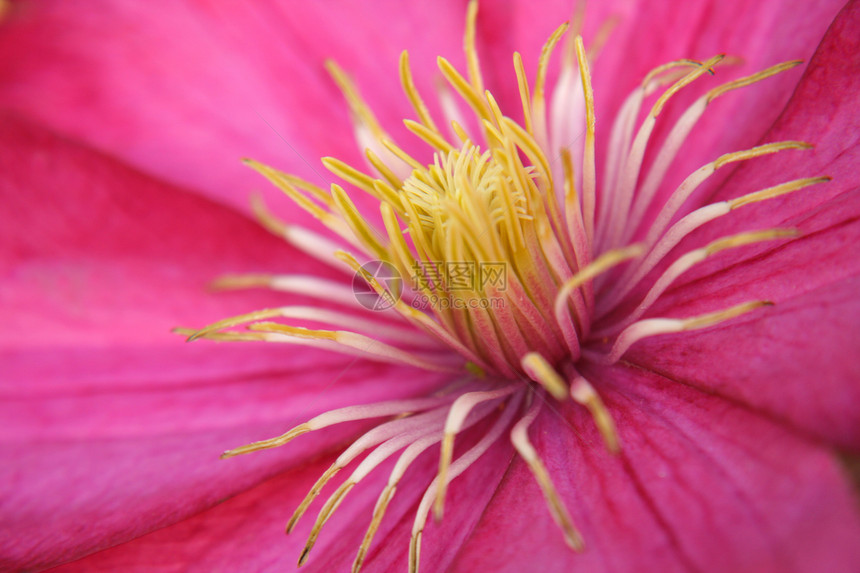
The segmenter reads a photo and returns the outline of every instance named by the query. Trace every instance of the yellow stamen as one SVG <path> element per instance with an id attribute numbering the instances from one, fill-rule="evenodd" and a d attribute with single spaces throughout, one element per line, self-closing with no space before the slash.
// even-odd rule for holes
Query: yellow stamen
<path id="1" fill-rule="evenodd" d="M 608 41 L 612 33 L 621 21 L 620 16 L 612 15 L 605 20 L 600 26 L 588 48 L 588 60 L 594 61 Z"/>
<path id="2" fill-rule="evenodd" d="M 482 98 L 482 93 L 475 90 L 473 86 L 459 73 L 447 59 L 440 57 L 436 59 L 440 70 L 445 78 L 449 83 L 466 101 L 481 119 L 490 119 L 490 115 L 487 104 Z"/>
<path id="3" fill-rule="evenodd" d="M 476 48 L 476 25 L 478 10 L 478 0 L 470 0 L 467 8 L 466 27 L 464 37 L 464 51 L 466 56 L 469 76 L 470 81 L 476 92 L 480 93 L 484 91 L 483 83 L 479 60 Z"/>
<path id="4" fill-rule="evenodd" d="M 274 215 L 267 207 L 261 196 L 255 193 L 250 196 L 250 203 L 253 214 L 266 230 L 277 236 L 282 237 L 286 235 L 289 226 L 283 221 Z"/>
<path id="5" fill-rule="evenodd" d="M 421 538 L 423 533 L 423 529 L 413 533 L 410 539 L 409 556 L 409 573 L 418 573 L 420 560 L 420 554 Z"/>
<path id="6" fill-rule="evenodd" d="M 382 197 L 387 201 L 396 201 L 395 205 L 399 205 L 396 194 L 391 195 L 387 195 L 389 185 L 391 190 L 398 189 L 402 184 L 402 180 L 369 148 L 365 150 L 365 156 L 377 172 L 380 173 L 388 184 L 377 180 L 373 180 L 373 185 L 378 194 L 373 196 Z M 381 192 L 379 187 L 382 187 L 385 191 Z"/>
<path id="7" fill-rule="evenodd" d="M 453 130 L 459 139 L 462 144 L 466 144 L 470 139 L 469 135 L 461 125 L 456 121 L 452 121 L 451 126 Z"/>
<path id="8" fill-rule="evenodd" d="M 598 275 L 623 262 L 639 256 L 643 253 L 643 247 L 637 244 L 631 246 L 606 252 L 563 284 L 559 289 L 555 301 L 556 312 L 565 307 L 568 298 L 573 291 Z"/>
<path id="9" fill-rule="evenodd" d="M 297 565 L 300 567 L 305 563 L 320 533 L 322 528 L 340 504 L 345 496 L 355 484 L 353 482 L 347 481 L 339 487 L 333 495 L 329 499 L 321 511 L 313 527 L 306 545 L 299 558 Z"/>
<path id="10" fill-rule="evenodd" d="M 352 567 L 352 573 L 359 573 L 370 545 L 380 525 L 389 504 L 397 488 L 392 485 L 386 485 L 379 497 L 375 507 L 371 522 L 360 546 L 359 550 Z"/>
<path id="11" fill-rule="evenodd" d="M 266 336 L 261 333 L 247 333 L 225 332 L 211 332 L 200 337 L 208 340 L 233 342 L 244 341 L 266 341 Z M 172 332 L 186 337 L 194 335 L 197 331 L 193 329 L 183 328 L 174 328 Z"/>
<path id="12" fill-rule="evenodd" d="M 668 80 L 658 80 L 659 77 L 665 75 L 672 76 L 672 74 L 667 74 L 667 72 L 679 73 L 683 76 L 679 69 L 685 67 L 689 67 L 698 68 L 702 66 L 702 62 L 686 59 L 682 59 L 663 64 L 652 69 L 643 79 L 641 83 L 641 89 L 646 92 L 649 86 L 656 83 L 661 83 Z"/>
<path id="13" fill-rule="evenodd" d="M 187 342 L 191 342 L 203 337 L 212 332 L 221 330 L 254 321 L 281 316 L 283 311 L 279 308 L 272 309 L 264 309 L 245 314 L 232 317 L 213 323 L 203 328 L 198 330 L 188 337 Z"/>
<path id="14" fill-rule="evenodd" d="M 331 213 L 323 209 L 304 195 L 295 187 L 285 179 L 281 177 L 276 170 L 252 160 L 244 160 L 244 163 L 267 178 L 303 209 L 315 217 L 332 230 L 348 240 L 352 241 L 352 236 L 342 220 Z M 273 230 L 281 228 L 267 212 L 261 210 L 258 215 Z M 259 200 L 255 205 L 258 209 L 263 205 Z M 330 196 L 327 203 L 332 201 Z M 283 226 L 282 230 L 287 228 Z"/>
<path id="15" fill-rule="evenodd" d="M 677 93 L 684 87 L 688 85 L 706 73 L 713 74 L 711 67 L 715 65 L 724 59 L 726 55 L 720 54 L 708 60 L 676 82 L 662 94 L 652 108 L 650 115 L 656 118 L 661 112 L 663 108 L 670 98 Z"/>
<path id="16" fill-rule="evenodd" d="M 725 154 L 713 162 L 714 169 L 718 169 L 729 163 L 746 160 L 757 157 L 789 149 L 810 149 L 814 147 L 808 143 L 797 141 L 785 141 L 766 144 L 746 150 Z"/>
<path id="17" fill-rule="evenodd" d="M 584 547 L 584 543 L 580 534 L 574 525 L 572 518 L 561 500 L 553 483 L 543 463 L 528 438 L 527 429 L 536 413 L 533 406 L 532 412 L 516 424 L 511 432 L 511 440 L 519 454 L 528 465 L 541 489 L 553 518 L 563 531 L 566 543 L 575 551 L 581 551 Z"/>
<path id="18" fill-rule="evenodd" d="M 543 46 L 539 57 L 534 89 L 531 102 L 533 117 L 535 124 L 535 133 L 539 140 L 545 143 L 547 139 L 545 87 L 549 61 L 554 50 L 559 41 L 568 29 L 569 23 L 562 23 L 551 35 Z"/>
<path id="19" fill-rule="evenodd" d="M 328 71 L 336 83 L 343 94 L 354 116 L 362 123 L 368 127 L 376 139 L 380 140 L 387 137 L 385 132 L 382 128 L 375 116 L 360 94 L 358 90 L 346 72 L 332 60 L 328 60 L 325 64 Z"/>
<path id="20" fill-rule="evenodd" d="M 402 51 L 400 61 L 400 78 L 403 89 L 412 106 L 422 123 L 430 129 L 439 134 L 439 130 L 432 118 L 427 107 L 416 88 L 409 63 L 409 59 L 408 52 Z"/>
<path id="21" fill-rule="evenodd" d="M 524 370 L 535 382 L 537 382 L 553 395 L 557 400 L 562 401 L 567 397 L 568 393 L 567 385 L 555 369 L 546 360 L 543 356 L 536 352 L 530 352 L 522 358 L 521 362 Z"/>
<path id="22" fill-rule="evenodd" d="M 281 446 L 288 443 L 299 436 L 312 431 L 312 429 L 306 422 L 277 437 L 259 441 L 226 451 L 220 455 L 221 459 L 225 459 L 265 449 L 269 449 Z"/>
<path id="23" fill-rule="evenodd" d="M 442 485 L 447 483 L 448 476 L 448 472 L 453 456 L 453 448 L 456 433 L 451 432 L 445 432 L 441 445 L 440 462 L 439 469 L 437 473 L 437 493 L 433 508 L 434 516 L 437 521 L 441 520 L 443 516 L 445 494 L 448 489 Z"/>
<path id="24" fill-rule="evenodd" d="M 210 283 L 210 288 L 214 290 L 222 290 L 243 289 L 259 287 L 270 287 L 272 279 L 274 275 L 266 274 L 248 274 L 246 275 L 226 275 L 218 278 Z"/>
<path id="25" fill-rule="evenodd" d="M 723 310 L 705 314 L 687 319 L 682 320 L 681 330 L 687 331 L 701 329 L 723 322 L 765 306 L 773 306 L 774 303 L 767 301 L 754 301 L 743 303 Z"/>
<path id="26" fill-rule="evenodd" d="M 384 147 L 390 151 L 399 159 L 403 161 L 413 169 L 421 170 L 425 167 L 394 143 L 391 139 L 384 138 L 380 141 Z"/>
<path id="27" fill-rule="evenodd" d="M 752 75 L 732 81 L 711 90 L 706 97 L 707 102 L 709 103 L 718 97 L 732 90 L 747 86 L 802 64 L 803 62 L 799 60 L 794 60 L 775 65 Z"/>
<path id="28" fill-rule="evenodd" d="M 519 52 L 515 52 L 513 56 L 514 65 L 517 78 L 520 97 L 523 110 L 524 121 L 526 130 L 530 135 L 534 136 L 534 121 L 531 109 L 531 98 L 529 85 L 521 56 Z"/>
<path id="29" fill-rule="evenodd" d="M 617 454 L 620 450 L 620 444 L 614 420 L 601 399 L 599 395 L 585 378 L 580 377 L 570 386 L 570 395 L 576 402 L 585 406 L 589 411 L 610 453 Z"/>
<path id="30" fill-rule="evenodd" d="M 588 244 L 591 245 L 594 237 L 594 220 L 596 196 L 595 134 L 595 118 L 593 89 L 591 83 L 591 76 L 582 37 L 578 35 L 575 41 L 576 53 L 578 61 L 585 100 L 586 116 L 586 133 L 584 150 L 583 173 L 583 218 Z"/>
<path id="31" fill-rule="evenodd" d="M 260 331 L 284 335 L 301 339 L 318 340 L 334 342 L 345 349 L 353 349 L 364 355 L 393 362 L 413 365 L 430 371 L 451 371 L 456 369 L 448 365 L 437 363 L 423 358 L 413 353 L 402 350 L 398 347 L 383 343 L 374 338 L 356 333 L 340 330 L 317 330 L 269 322 L 253 323 L 248 328 L 255 331 Z"/>
<path id="32" fill-rule="evenodd" d="M 792 238 L 798 236 L 799 232 L 795 229 L 770 229 L 760 231 L 746 232 L 715 240 L 703 248 L 706 256 L 711 256 L 723 250 L 740 246 L 782 238 Z"/>
<path id="33" fill-rule="evenodd" d="M 455 150 L 455 147 L 446 140 L 437 132 L 420 123 L 406 119 L 404 124 L 410 131 L 434 148 L 444 152 L 450 152 Z"/>
<path id="34" fill-rule="evenodd" d="M 298 521 L 304 514 L 312 502 L 320 493 L 322 488 L 343 468 L 335 463 L 326 470 L 315 483 L 303 500 L 294 512 L 289 521 L 286 527 L 286 533 L 291 533 L 295 527 Z"/>
<path id="35" fill-rule="evenodd" d="M 355 205 L 351 200 L 346 192 L 338 185 L 332 183 L 332 194 L 334 198 L 336 207 L 338 211 L 347 223 L 354 234 L 368 250 L 378 258 L 384 260 L 388 260 L 388 251 L 387 246 L 382 243 L 378 232 L 369 222 L 364 219 Z"/>
<path id="36" fill-rule="evenodd" d="M 796 191 L 809 186 L 830 181 L 831 177 L 816 177 L 814 178 L 806 178 L 792 181 L 771 187 L 739 197 L 735 199 L 728 201 L 728 205 L 731 210 L 753 203 L 773 198 Z"/>
<path id="37" fill-rule="evenodd" d="M 566 544 L 575 551 L 582 551 L 585 546 L 581 535 L 574 525 L 573 521 L 559 496 L 545 467 L 540 459 L 536 456 L 528 457 L 518 448 L 519 454 L 523 456 L 539 485 L 553 517 L 564 533 Z"/>
<path id="38" fill-rule="evenodd" d="M 385 183 L 377 179 L 374 179 L 343 162 L 334 158 L 328 157 L 324 157 L 321 161 L 328 170 L 342 179 L 352 184 L 366 192 L 378 200 L 389 202 L 396 206 L 399 202 L 396 191 Z M 380 193 L 380 188 L 385 191 Z"/>

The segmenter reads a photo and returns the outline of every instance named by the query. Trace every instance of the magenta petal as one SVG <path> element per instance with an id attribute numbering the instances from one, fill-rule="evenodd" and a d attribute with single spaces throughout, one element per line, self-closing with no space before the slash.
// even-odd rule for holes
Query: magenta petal
<path id="1" fill-rule="evenodd" d="M 323 459 L 283 473 L 245 492 L 187 520 L 57 569 L 62 572 L 84 571 L 91 572 L 122 570 L 132 572 L 155 571 L 203 571 L 236 570 L 240 564 L 244 571 L 291 570 L 304 543 L 300 533 L 285 537 L 283 527 L 292 509 L 299 504 L 306 493 L 333 459 Z M 351 517 L 350 506 L 340 508 L 332 525 L 336 527 L 343 517 Z M 308 566 L 311 570 L 314 563 L 312 559 Z"/>
<path id="2" fill-rule="evenodd" d="M 2 518 L 0 528 L 0 564 L 13 569 L 44 567 L 85 555 L 181 520 L 258 483 L 276 472 L 328 451 L 359 429 L 352 423 L 320 435 L 310 435 L 282 450 L 223 461 L 217 456 L 227 448 L 276 435 L 322 411 L 358 403 L 424 393 L 438 386 L 438 379 L 413 376 L 405 383 L 402 371 L 359 364 L 351 366 L 329 361 L 329 365 L 268 375 L 190 387 L 181 380 L 174 387 L 126 392 L 104 392 L 81 398 L 2 399 L 4 423 L 21 426 L 28 435 L 6 435 L 0 443 L 0 454 L 6 462 L 0 470 L 0 481 L 11 486 L 0 495 Z M 33 437 L 26 419 L 37 420 L 41 432 Z"/>
<path id="3" fill-rule="evenodd" d="M 215 204 L 153 180 L 114 161 L 5 115 L 0 136 L 0 192 L 7 214 L 0 229 L 0 270 L 4 277 L 0 290 L 6 326 L 0 335 L 5 348 L 52 344 L 101 346 L 126 343 L 177 343 L 180 339 L 168 331 L 171 327 L 202 325 L 227 316 L 282 303 L 284 297 L 261 291 L 208 293 L 207 284 L 222 274 L 260 272 L 329 273 L 324 266 L 298 253 L 261 229 L 259 225 Z"/>
<path id="4" fill-rule="evenodd" d="M 613 120 L 623 100 L 655 66 L 682 58 L 706 59 L 721 53 L 743 58 L 743 65 L 720 67 L 715 76 L 700 79 L 686 92 L 696 95 L 727 81 L 791 59 L 809 60 L 830 23 L 844 4 L 843 0 L 811 3 L 801 11 L 782 1 L 755 2 L 747 0 L 656 3 L 643 1 L 588 2 L 584 38 L 587 43 L 594 39 L 600 26 L 614 17 L 616 25 L 600 56 L 592 67 L 597 115 L 598 153 L 608 141 Z M 790 96 L 800 74 L 798 69 L 718 99 L 699 122 L 683 152 L 668 173 L 667 187 L 674 188 L 691 172 L 721 154 L 752 146 L 774 121 Z M 501 101 L 508 103 L 508 109 L 516 110 L 518 103 L 515 78 L 509 63 L 512 51 L 522 51 L 528 72 L 534 70 L 541 46 L 557 26 L 571 18 L 575 2 L 556 0 L 539 3 L 523 1 L 506 2 L 504 8 L 488 2 L 482 4 L 482 22 L 478 25 L 485 60 L 503 63 L 501 71 L 493 70 L 490 75 L 501 78 L 491 86 Z M 664 113 L 654 133 L 658 142 L 691 99 L 682 93 L 678 105 L 672 105 Z"/>
<path id="5" fill-rule="evenodd" d="M 323 67 L 324 59 L 333 58 L 358 78 L 362 89 L 390 129 L 400 129 L 400 118 L 409 116 L 406 96 L 396 97 L 399 52 L 409 47 L 424 90 L 433 86 L 436 53 L 459 55 L 464 14 L 460 2 L 406 3 L 390 0 L 373 6 L 352 2 L 302 3 L 259 2 L 228 6 L 213 2 L 173 4 L 156 7 L 105 0 L 96 10 L 82 11 L 64 3 L 23 2 L 15 6 L 0 32 L 0 105 L 19 111 L 171 181 L 245 209 L 249 192 L 264 185 L 258 176 L 238 163 L 241 157 L 254 157 L 327 186 L 333 179 L 319 164 L 320 155 L 333 155 L 361 164 L 345 102 Z"/>
<path id="6" fill-rule="evenodd" d="M 781 154 L 743 165 L 712 199 L 723 200 L 793 178 L 827 175 L 834 180 L 824 188 L 813 192 L 785 196 L 737 213 L 734 217 L 713 225 L 712 233 L 733 220 L 735 225 L 754 221 L 759 224 L 781 224 L 789 217 L 824 202 L 826 198 L 859 188 L 856 164 L 860 159 L 860 109 L 856 103 L 860 84 L 860 40 L 855 33 L 860 21 L 860 2 L 853 1 L 846 5 L 827 32 L 788 104 L 762 141 L 767 142 L 793 139 L 809 142 L 815 146 L 814 151 L 789 157 Z"/>
<path id="7" fill-rule="evenodd" d="M 849 2 L 837 15 L 818 46 L 797 86 L 791 86 L 800 73 L 798 68 L 720 98 L 703 117 L 723 124 L 700 123 L 674 166 L 650 212 L 652 218 L 684 176 L 723 153 L 737 151 L 758 144 L 786 141 L 805 141 L 815 146 L 814 151 L 786 151 L 722 168 L 694 194 L 688 204 L 691 209 L 707 202 L 732 198 L 793 179 L 825 175 L 833 177 L 833 183 L 741 209 L 706 226 L 696 236 L 701 241 L 746 229 L 786 224 L 787 219 L 857 185 L 856 164 L 860 155 L 857 147 L 860 124 L 856 95 L 860 86 L 860 59 L 857 55 L 860 48 L 855 32 L 859 20 L 857 2 Z M 806 53 L 791 56 L 809 58 Z"/>
<path id="8" fill-rule="evenodd" d="M 291 470 L 188 520 L 71 564 L 59 571 L 149 571 L 155 568 L 169 566 L 184 571 L 234 570 L 239 562 L 245 571 L 289 570 L 293 568 L 322 502 L 317 500 L 292 534 L 284 537 L 283 526 L 291 512 L 332 460 L 328 460 Z M 422 562 L 433 569 L 442 568 L 453 560 L 481 515 L 480 510 L 489 500 L 509 463 L 512 449 L 506 441 L 501 441 L 487 452 L 484 458 L 451 484 L 445 518 L 441 524 L 429 523 L 423 537 Z M 308 561 L 301 569 L 313 572 L 345 571 L 349 569 L 371 517 L 374 502 L 384 484 L 392 464 L 388 463 L 379 468 L 352 491 L 325 527 Z M 390 506 L 362 570 L 370 573 L 385 571 L 397 572 L 406 570 L 409 538 L 416 505 L 437 466 L 434 449 L 421 457 L 405 476 Z M 323 491 L 324 496 L 335 490 L 335 483 Z"/>
<path id="9" fill-rule="evenodd" d="M 626 360 L 678 381 L 740 401 L 763 413 L 853 451 L 860 447 L 860 415 L 856 406 L 860 401 L 857 326 L 860 316 L 860 267 L 853 247 L 860 238 L 860 191 L 846 193 L 800 223 L 799 228 L 806 233 L 803 237 L 673 290 L 654 315 L 692 316 L 749 300 L 772 300 L 776 306 L 708 331 L 658 337 L 642 341 L 629 352 Z"/>
<path id="10" fill-rule="evenodd" d="M 623 452 L 616 458 L 606 452 L 586 412 L 566 409 L 563 417 L 547 411 L 531 434 L 576 523 L 580 526 L 588 547 L 580 555 L 570 551 L 548 514 L 539 490 L 524 463 L 516 461 L 502 483 L 475 532 L 461 553 L 454 571 L 579 571 L 598 572 L 685 571 L 783 573 L 824 570 L 844 573 L 855 570 L 860 554 L 856 540 L 860 533 L 853 492 L 830 454 L 797 434 L 725 400 L 686 387 L 659 376 L 626 366 L 588 372 L 618 422 Z"/>
<path id="11" fill-rule="evenodd" d="M 646 0 L 616 0 L 616 1 L 588 3 L 583 35 L 588 44 L 607 19 L 614 18 L 615 26 L 595 71 L 616 79 L 620 85 L 632 89 L 650 69 L 661 63 L 684 57 L 707 58 L 721 52 L 743 57 L 746 64 L 759 65 L 787 58 L 786 49 L 812 51 L 830 23 L 844 4 L 844 0 L 823 1 L 800 12 L 777 0 L 758 2 L 747 0 L 716 1 L 710 0 L 680 4 L 655 4 Z M 513 51 L 520 50 L 526 59 L 536 61 L 541 45 L 562 22 L 571 21 L 576 4 L 565 0 L 548 0 L 538 5 L 526 0 L 512 0 L 503 6 L 488 2 L 481 5 L 480 37 L 486 49 L 496 50 L 494 60 L 507 59 Z M 627 94 L 614 95 L 619 99 Z"/>
<path id="12" fill-rule="evenodd" d="M 285 536 L 283 528 L 293 508 L 299 504 L 306 493 L 332 460 L 325 459 L 284 473 L 205 512 L 172 526 L 111 549 L 96 554 L 58 569 L 63 572 L 83 571 L 92 572 L 119 570 L 133 572 L 160 570 L 177 571 L 200 571 L 237 570 L 240 566 L 243 571 L 292 570 L 305 540 L 298 531 L 293 535 Z M 355 519 L 350 505 L 341 508 L 330 525 L 336 529 L 346 519 Z M 326 548 L 328 539 L 325 535 L 320 541 L 313 557 L 321 557 Z M 303 569 L 317 571 L 313 558 Z M 316 514 L 305 517 L 311 520 Z"/>
<path id="13" fill-rule="evenodd" d="M 0 406 L 4 422 L 0 453 L 6 462 L 0 470 L 0 480 L 10 488 L 1 495 L 0 564 L 13 569 L 42 567 L 82 556 L 138 536 L 188 517 L 286 468 L 330 450 L 358 430 L 353 424 L 318 435 L 308 436 L 282 450 L 225 461 L 218 460 L 218 454 L 229 447 L 274 436 L 326 409 L 426 392 L 439 384 L 437 380 L 412 375 L 407 383 L 399 370 L 318 360 L 311 368 L 300 366 L 267 374 L 219 381 L 176 380 L 174 384 L 129 390 L 120 382 L 116 391 L 104 390 L 77 397 L 62 393 L 49 397 L 3 397 Z"/>
<path id="14" fill-rule="evenodd" d="M 356 430 L 350 426 L 321 437 L 312 436 L 288 450 L 224 462 L 217 460 L 222 450 L 277 434 L 319 412 L 330 408 L 427 391 L 439 384 L 438 375 L 402 377 L 402 370 L 323 353 L 280 346 L 223 347 L 205 343 L 189 346 L 168 330 L 176 324 L 198 325 L 232 314 L 284 302 L 282 297 L 261 293 L 206 293 L 205 283 L 223 272 L 271 270 L 282 260 L 294 270 L 318 268 L 233 212 L 147 178 L 119 164 L 5 115 L 0 140 L 0 193 L 9 214 L 0 227 L 3 281 L 0 289 L 5 325 L 0 342 L 0 420 L 1 482 L 8 485 L 0 495 L 0 564 L 14 570 L 49 566 L 129 539 L 182 519 L 256 483 L 275 472 L 327 449 Z"/>
<path id="15" fill-rule="evenodd" d="M 860 17 L 860 3 L 854 3 L 842 12 L 822 44 L 792 102 L 766 141 L 792 137 L 820 143 L 815 152 L 797 159 L 776 157 L 740 170 L 721 191 L 722 199 L 794 178 L 827 174 L 834 181 L 740 210 L 704 228 L 684 245 L 702 245 L 717 237 L 748 230 L 776 226 L 799 229 L 801 236 L 784 244 L 753 247 L 725 254 L 693 271 L 650 312 L 654 315 L 691 316 L 751 300 L 771 300 L 777 306 L 718 329 L 645 340 L 632 348 L 626 359 L 669 377 L 746 404 L 816 436 L 854 450 L 860 447 L 860 416 L 855 405 L 860 403 L 857 324 L 860 320 L 860 302 L 857 297 L 860 280 L 860 264 L 855 247 L 860 238 L 860 194 L 856 170 L 860 155 L 857 143 L 860 114 L 856 102 L 860 81 L 859 43 L 855 33 Z"/>

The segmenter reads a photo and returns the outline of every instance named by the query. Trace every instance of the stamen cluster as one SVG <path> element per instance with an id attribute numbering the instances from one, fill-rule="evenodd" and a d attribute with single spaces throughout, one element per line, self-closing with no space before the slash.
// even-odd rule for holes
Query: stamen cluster
<path id="1" fill-rule="evenodd" d="M 721 156 L 688 176 L 652 218 L 649 214 L 668 168 L 710 102 L 731 90 L 747 86 L 799 64 L 787 62 L 709 90 L 681 115 L 643 173 L 644 159 L 655 124 L 672 96 L 727 62 L 721 54 L 703 62 L 681 60 L 656 67 L 627 98 L 609 135 L 605 179 L 596 180 L 594 100 L 589 68 L 597 50 L 588 53 L 579 35 L 569 42 L 549 113 L 544 94 L 549 61 L 569 25 L 560 25 L 543 47 L 534 84 L 529 83 L 519 54 L 514 55 L 523 122 L 513 121 L 484 86 L 475 44 L 476 1 L 468 8 L 465 45 L 468 74 L 464 76 L 442 57 L 438 69 L 448 83 L 438 96 L 447 103 L 455 91 L 473 114 L 477 131 L 469 132 L 456 109 L 444 104 L 445 122 L 436 123 L 415 86 L 406 51 L 400 61 L 401 82 L 418 120 L 405 120 L 405 127 L 431 147 L 434 160 L 427 166 L 404 152 L 383 129 L 347 75 L 332 62 L 328 67 L 353 112 L 355 133 L 373 172 L 372 176 L 333 157 L 322 161 L 333 174 L 376 199 L 383 226 L 377 227 L 342 186 L 332 183 L 330 191 L 252 160 L 247 162 L 341 239 L 343 244 L 276 219 L 259 201 L 254 207 L 262 223 L 300 249 L 357 274 L 392 307 L 375 313 L 357 304 L 346 284 L 295 275 L 226 277 L 217 283 L 223 287 L 267 286 L 277 290 L 327 298 L 350 312 L 293 306 L 262 310 L 227 319 L 193 332 L 189 339 L 252 340 L 309 345 L 392 363 L 455 373 L 453 384 L 431 397 L 350 407 L 322 414 L 280 436 L 227 451 L 224 458 L 282 445 L 302 434 L 348 420 L 384 419 L 379 425 L 356 440 L 317 481 L 288 524 L 289 532 L 327 483 L 341 470 L 371 450 L 322 507 L 299 563 L 304 563 L 323 526 L 351 490 L 387 457 L 402 452 L 377 503 L 354 565 L 358 571 L 405 470 L 427 449 L 440 446 L 439 471 L 427 488 L 417 510 L 410 549 L 410 571 L 418 570 L 421 534 L 431 507 L 441 517 L 446 487 L 506 432 L 543 490 L 550 511 L 572 549 L 584 544 L 527 434 L 548 397 L 572 400 L 588 408 L 611 453 L 622 447 L 611 415 L 599 397 L 599 387 L 580 375 L 581 361 L 615 364 L 631 346 L 644 337 L 705 328 L 770 304 L 758 300 L 688 318 L 642 318 L 672 283 L 694 265 L 725 250 L 759 242 L 795 237 L 794 229 L 754 230 L 722 238 L 666 263 L 667 256 L 693 230 L 731 211 L 827 180 L 826 176 L 787 182 L 737 198 L 684 211 L 695 189 L 722 166 L 785 150 L 810 148 L 804 142 L 776 142 Z M 367 267 L 367 261 L 383 261 L 401 276 L 419 279 L 402 292 L 381 282 Z M 454 437 L 477 426 L 486 429 L 472 447 L 454 459 Z M 464 285 L 441 267 L 466 264 L 478 279 Z M 271 320 L 287 319 L 337 325 L 336 329 L 312 329 Z M 646 98 L 665 87 L 635 131 Z M 503 280 L 479 280 L 493 264 L 504 273 Z M 463 302 L 425 307 L 415 303 L 422 298 Z M 572 124 L 581 126 L 585 137 L 565 141 Z M 247 323 L 247 331 L 226 330 Z"/>

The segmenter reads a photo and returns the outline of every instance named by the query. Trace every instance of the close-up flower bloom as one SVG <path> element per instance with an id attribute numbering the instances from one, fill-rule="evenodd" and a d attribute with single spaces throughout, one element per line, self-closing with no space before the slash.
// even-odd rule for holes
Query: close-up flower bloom
<path id="1" fill-rule="evenodd" d="M 496 1 L 388 2 L 139 3 L 102 0 L 87 11 L 60 1 L 0 3 L 0 272 L 0 302 L 6 326 L 0 338 L 0 452 L 0 566 L 3 570 L 324 571 L 853 571 L 860 562 L 860 510 L 855 489 L 860 449 L 860 150 L 860 3 L 836 1 L 797 6 L 773 2 L 694 2 L 678 5 L 629 0 L 596 3 Z"/>

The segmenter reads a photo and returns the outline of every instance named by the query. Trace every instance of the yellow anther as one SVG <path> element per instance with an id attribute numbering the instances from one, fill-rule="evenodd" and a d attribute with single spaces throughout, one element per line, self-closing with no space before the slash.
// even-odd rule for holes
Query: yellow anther
<path id="1" fill-rule="evenodd" d="M 531 352 L 522 358 L 521 364 L 526 373 L 536 382 L 542 386 L 559 401 L 563 401 L 567 397 L 568 393 L 567 385 L 555 369 L 546 360 L 543 356 L 536 352 Z"/>
<path id="2" fill-rule="evenodd" d="M 831 177 L 817 177 L 815 178 L 806 178 L 792 181 L 771 187 L 739 197 L 735 199 L 728 201 L 728 205 L 731 210 L 753 203 L 773 198 L 796 191 L 815 184 L 831 181 Z"/>
<path id="3" fill-rule="evenodd" d="M 409 63 L 409 59 L 408 52 L 402 51 L 400 61 L 400 78 L 403 89 L 412 106 L 422 123 L 435 132 L 440 133 L 429 112 L 427 107 L 416 88 Z"/>
<path id="4" fill-rule="evenodd" d="M 807 143 L 798 141 L 785 141 L 766 144 L 746 150 L 725 154 L 714 161 L 714 169 L 718 169 L 727 164 L 734 162 L 741 161 L 789 149 L 811 149 L 813 146 Z"/>
<path id="5" fill-rule="evenodd" d="M 752 75 L 729 82 L 711 90 L 706 97 L 706 101 L 709 103 L 718 97 L 732 90 L 747 86 L 777 74 L 795 67 L 803 63 L 799 59 L 778 64 Z"/>
<path id="6" fill-rule="evenodd" d="M 650 115 L 654 118 L 658 116 L 669 99 L 684 87 L 688 85 L 706 73 L 713 73 L 711 67 L 715 65 L 725 58 L 725 55 L 720 54 L 704 62 L 697 68 L 687 74 L 667 89 L 658 99 L 652 108 Z"/>

